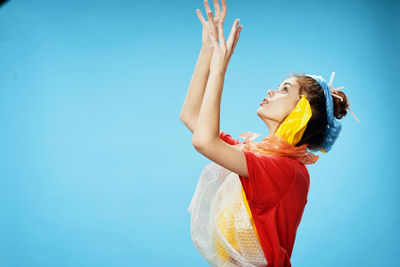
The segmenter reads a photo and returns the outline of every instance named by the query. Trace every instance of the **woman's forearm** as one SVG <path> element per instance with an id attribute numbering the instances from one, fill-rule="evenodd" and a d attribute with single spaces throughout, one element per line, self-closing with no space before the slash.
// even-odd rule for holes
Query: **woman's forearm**
<path id="1" fill-rule="evenodd" d="M 201 48 L 201 49 L 195 68 L 184 102 L 182 109 L 180 113 L 180 119 L 184 122 L 190 123 L 193 127 L 195 125 L 198 117 L 204 94 L 205 89 L 207 82 L 209 74 L 210 65 L 210 61 L 212 56 L 211 52 L 206 50 L 205 48 Z"/>
<path id="2" fill-rule="evenodd" d="M 214 139 L 219 138 L 220 128 L 220 107 L 223 88 L 224 83 L 225 73 L 223 72 L 215 72 L 211 71 L 207 82 L 206 89 L 197 122 L 193 137 L 193 143 L 204 144 Z"/>

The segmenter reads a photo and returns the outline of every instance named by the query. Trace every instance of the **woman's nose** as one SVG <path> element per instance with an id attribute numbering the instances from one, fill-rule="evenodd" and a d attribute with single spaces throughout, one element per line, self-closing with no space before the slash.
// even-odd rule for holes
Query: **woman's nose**
<path id="1" fill-rule="evenodd" d="M 267 90 L 267 93 L 268 97 L 273 97 L 275 92 L 274 90 Z"/>

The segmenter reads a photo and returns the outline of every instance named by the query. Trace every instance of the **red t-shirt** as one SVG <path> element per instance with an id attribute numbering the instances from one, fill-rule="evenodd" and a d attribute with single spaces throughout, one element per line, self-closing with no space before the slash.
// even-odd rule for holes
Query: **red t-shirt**
<path id="1" fill-rule="evenodd" d="M 242 150 L 245 155 L 249 177 L 239 176 L 249 205 L 260 242 L 269 267 L 287 267 L 291 266 L 290 260 L 298 227 L 306 204 L 310 181 L 308 171 L 305 165 L 297 160 L 292 158 L 273 155 L 257 155 L 250 151 Z M 228 134 L 221 132 L 219 137 L 230 145 L 243 143 L 233 138 Z"/>

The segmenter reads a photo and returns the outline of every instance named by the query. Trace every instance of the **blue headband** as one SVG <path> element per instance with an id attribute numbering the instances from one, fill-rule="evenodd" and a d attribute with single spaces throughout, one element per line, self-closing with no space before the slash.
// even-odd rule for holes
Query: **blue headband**
<path id="1" fill-rule="evenodd" d="M 322 76 L 312 75 L 307 74 L 304 76 L 308 76 L 316 80 L 323 89 L 326 101 L 326 109 L 328 125 L 326 129 L 323 142 L 321 151 L 325 153 L 331 150 L 332 147 L 336 140 L 339 136 L 342 129 L 342 125 L 339 121 L 334 118 L 334 110 L 333 99 L 329 87 L 330 84 L 332 87 L 332 83 L 334 72 L 329 83 L 329 85 Z"/>

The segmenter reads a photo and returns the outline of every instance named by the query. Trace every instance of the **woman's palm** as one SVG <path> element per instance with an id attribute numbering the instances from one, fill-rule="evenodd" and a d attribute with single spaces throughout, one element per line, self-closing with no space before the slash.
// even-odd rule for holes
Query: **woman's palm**
<path id="1" fill-rule="evenodd" d="M 202 44 L 206 49 L 210 49 L 212 46 L 212 42 L 209 36 L 209 31 L 212 31 L 214 36 L 218 36 L 218 28 L 216 24 L 216 23 L 208 21 L 204 24 L 203 23 L 202 40 Z"/>
<path id="2" fill-rule="evenodd" d="M 197 16 L 198 14 L 199 19 L 203 26 L 202 37 L 202 45 L 207 49 L 211 49 L 212 45 L 212 43 L 209 37 L 209 31 L 211 30 L 214 36 L 219 36 L 218 28 L 218 24 L 220 20 L 224 21 L 226 14 L 227 9 L 225 0 L 221 0 L 222 6 L 222 11 L 218 3 L 218 0 L 213 0 L 215 11 L 215 19 L 209 5 L 208 0 L 204 0 L 204 5 L 206 10 L 208 21 L 206 21 L 202 15 L 200 10 L 198 9 L 196 10 Z"/>

